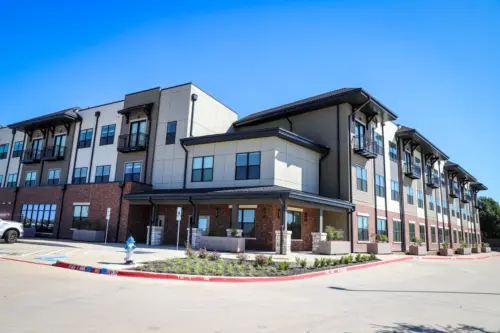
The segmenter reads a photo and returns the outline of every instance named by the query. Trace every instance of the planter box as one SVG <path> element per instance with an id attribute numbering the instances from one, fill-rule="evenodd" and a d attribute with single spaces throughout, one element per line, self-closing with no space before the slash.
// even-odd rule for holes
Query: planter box
<path id="1" fill-rule="evenodd" d="M 481 252 L 486 253 L 487 253 L 491 252 L 491 248 L 489 247 L 482 247 L 481 250 Z"/>
<path id="2" fill-rule="evenodd" d="M 367 244 L 367 251 L 368 253 L 379 254 L 392 254 L 392 244 L 388 243 L 378 242 L 380 243 L 371 243 Z"/>
<path id="3" fill-rule="evenodd" d="M 212 251 L 215 250 L 221 252 L 232 252 L 237 253 L 245 251 L 245 238 L 235 237 L 225 237 L 205 236 L 201 236 L 200 241 L 199 248 L 205 248 Z"/>
<path id="4" fill-rule="evenodd" d="M 439 255 L 442 256 L 453 256 L 454 252 L 454 250 L 449 248 L 445 249 L 444 248 L 440 248 L 439 251 Z"/>
<path id="5" fill-rule="evenodd" d="M 479 248 L 472 248 L 472 253 L 478 254 L 476 253 L 481 253 L 481 249 Z"/>
<path id="6" fill-rule="evenodd" d="M 98 242 L 104 242 L 105 235 L 105 231 L 87 230 L 73 230 L 72 239 L 73 240 L 77 241 Z"/>
<path id="7" fill-rule="evenodd" d="M 34 238 L 35 236 L 36 231 L 35 227 L 29 227 L 27 228 L 23 228 L 23 238 Z"/>
<path id="8" fill-rule="evenodd" d="M 426 246 L 422 246 L 410 245 L 409 250 L 409 254 L 412 255 L 423 256 L 427 255 L 427 251 Z"/>
<path id="9" fill-rule="evenodd" d="M 458 249 L 457 250 L 457 254 L 464 255 L 470 255 L 472 253 L 471 248 L 460 248 Z"/>
<path id="10" fill-rule="evenodd" d="M 350 253 L 350 242 L 348 241 L 320 241 L 319 244 L 318 251 L 316 251 L 320 254 L 334 255 L 335 254 L 346 254 Z"/>

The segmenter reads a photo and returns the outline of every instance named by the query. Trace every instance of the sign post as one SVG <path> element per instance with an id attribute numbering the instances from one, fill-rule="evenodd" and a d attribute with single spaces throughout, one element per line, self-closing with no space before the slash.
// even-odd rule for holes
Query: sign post
<path id="1" fill-rule="evenodd" d="M 108 231 L 109 227 L 109 223 L 111 211 L 111 208 L 107 208 L 106 217 L 106 225 L 105 240 L 105 244 L 107 243 Z"/>
<path id="2" fill-rule="evenodd" d="M 182 207 L 177 207 L 177 213 L 176 218 L 178 226 L 177 231 L 177 251 L 179 248 L 179 243 L 180 227 L 180 223 L 182 215 Z"/>

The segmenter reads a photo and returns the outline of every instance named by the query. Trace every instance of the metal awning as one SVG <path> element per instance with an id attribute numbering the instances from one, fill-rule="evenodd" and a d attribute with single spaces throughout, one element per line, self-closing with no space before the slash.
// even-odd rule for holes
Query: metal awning
<path id="1" fill-rule="evenodd" d="M 486 186 L 479 182 L 471 182 L 470 185 L 471 188 L 475 190 L 480 191 L 488 190 L 488 188 Z"/>
<path id="2" fill-rule="evenodd" d="M 442 160 L 446 160 L 450 157 L 447 155 L 421 134 L 415 129 L 403 126 L 401 126 L 396 132 L 397 137 L 417 145 L 420 146 L 420 150 L 423 155 L 431 155 L 438 158 Z"/>
<path id="3" fill-rule="evenodd" d="M 71 108 L 49 114 L 12 124 L 8 125 L 9 128 L 17 130 L 22 131 L 30 132 L 37 129 L 46 128 L 54 128 L 55 126 L 64 125 L 80 120 L 81 120 L 81 116 L 76 112 L 81 109 L 78 107 Z"/>
<path id="4" fill-rule="evenodd" d="M 444 165 L 444 169 L 450 172 L 450 171 L 456 173 L 457 177 L 460 179 L 472 182 L 477 182 L 477 179 L 474 177 L 459 165 L 450 161 L 449 161 Z"/>

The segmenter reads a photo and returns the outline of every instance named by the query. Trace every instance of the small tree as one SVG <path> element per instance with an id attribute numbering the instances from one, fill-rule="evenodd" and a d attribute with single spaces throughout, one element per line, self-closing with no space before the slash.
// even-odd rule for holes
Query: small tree
<path id="1" fill-rule="evenodd" d="M 478 198 L 483 202 L 483 208 L 479 212 L 482 233 L 488 238 L 500 238 L 500 207 L 499 203 L 492 198 L 488 197 L 482 197 Z"/>

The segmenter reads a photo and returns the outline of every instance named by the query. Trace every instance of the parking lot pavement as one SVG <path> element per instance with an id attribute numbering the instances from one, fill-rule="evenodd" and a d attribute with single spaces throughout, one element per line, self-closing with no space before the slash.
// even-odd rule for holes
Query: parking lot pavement
<path id="1" fill-rule="evenodd" d="M 267 284 L 196 283 L 181 281 L 134 279 L 88 274 L 48 267 L 0 260 L 0 317 L 10 319 L 1 323 L 1 332 L 70 332 L 74 333 L 111 331 L 116 332 L 293 332 L 347 332 L 408 333 L 413 332 L 436 333 L 497 332 L 500 327 L 500 285 L 495 281 L 500 272 L 500 257 L 477 261 L 435 261 L 415 260 L 358 271 L 306 280 Z"/>

